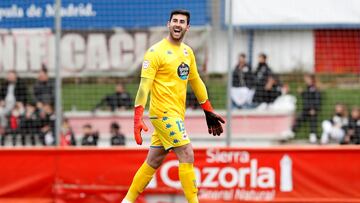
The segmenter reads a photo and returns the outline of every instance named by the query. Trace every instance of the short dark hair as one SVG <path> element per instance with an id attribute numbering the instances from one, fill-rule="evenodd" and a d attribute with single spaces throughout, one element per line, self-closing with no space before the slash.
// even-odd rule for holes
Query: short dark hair
<path id="1" fill-rule="evenodd" d="M 267 55 L 264 53 L 260 53 L 259 56 L 264 58 L 266 60 L 267 59 Z"/>
<path id="2" fill-rule="evenodd" d="M 88 123 L 84 125 L 83 124 L 83 128 L 87 128 L 92 129 L 92 125 Z"/>
<path id="3" fill-rule="evenodd" d="M 240 53 L 239 56 L 240 57 L 246 58 L 246 54 L 244 53 Z"/>
<path id="4" fill-rule="evenodd" d="M 36 102 L 32 100 L 25 103 L 27 104 L 25 105 L 29 106 L 36 107 Z"/>
<path id="5" fill-rule="evenodd" d="M 112 123 L 111 124 L 111 129 L 118 130 L 120 129 L 120 125 L 118 123 L 114 122 Z"/>
<path id="6" fill-rule="evenodd" d="M 48 72 L 47 67 L 43 64 L 41 68 L 41 71 L 45 73 L 46 75 Z"/>
<path id="7" fill-rule="evenodd" d="M 182 9 L 175 9 L 177 10 L 172 10 L 170 16 L 169 20 L 170 22 L 173 16 L 174 15 L 181 14 L 187 16 L 187 23 L 189 26 L 190 20 L 190 12 L 188 10 Z"/>

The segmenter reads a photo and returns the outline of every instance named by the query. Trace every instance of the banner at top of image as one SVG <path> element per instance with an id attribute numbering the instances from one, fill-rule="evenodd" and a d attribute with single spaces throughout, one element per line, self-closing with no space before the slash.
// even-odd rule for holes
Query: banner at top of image
<path id="1" fill-rule="evenodd" d="M 103 0 L 99 1 L 91 0 L 62 0 L 61 13 L 62 17 L 62 29 L 106 29 L 118 27 L 125 28 L 144 28 L 162 26 L 166 25 L 171 10 L 180 8 L 189 10 L 191 13 L 191 24 L 194 26 L 202 26 L 207 24 L 209 18 L 206 0 L 189 1 L 181 0 L 123 0 L 119 1 L 113 0 Z M 0 28 L 45 28 L 43 27 L 54 28 L 54 23 L 55 7 L 54 0 L 37 0 L 31 1 L 13 0 L 11 1 L 0 1 Z"/>
<path id="2" fill-rule="evenodd" d="M 270 1 L 258 0 L 235 0 L 232 5 L 232 24 L 243 29 L 317 29 L 340 28 L 359 28 L 360 26 L 359 20 L 360 16 L 360 1 L 356 0 L 349 0 L 345 1 L 339 0 L 319 0 L 315 1 L 311 0 L 294 1 L 284 0 L 274 0 Z M 228 25 L 228 11 L 229 1 L 224 1 L 224 23 Z"/>

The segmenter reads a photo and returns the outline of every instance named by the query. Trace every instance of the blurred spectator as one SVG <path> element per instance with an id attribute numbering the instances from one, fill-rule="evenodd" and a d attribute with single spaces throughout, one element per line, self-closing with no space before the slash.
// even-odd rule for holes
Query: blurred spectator
<path id="1" fill-rule="evenodd" d="M 36 144 L 36 138 L 39 134 L 39 130 L 40 118 L 39 114 L 37 110 L 36 105 L 34 102 L 28 102 L 25 107 L 25 111 L 23 114 L 20 118 L 20 126 L 21 142 L 24 147 L 26 144 L 26 138 L 29 137 L 32 145 L 35 146 Z"/>
<path id="2" fill-rule="evenodd" d="M 5 129 L 8 123 L 7 119 L 10 113 L 17 103 L 18 103 L 18 105 L 23 107 L 26 104 L 28 96 L 26 86 L 17 76 L 17 73 L 14 71 L 8 71 L 6 81 L 1 85 L 0 92 L 0 122 L 1 128 Z"/>
<path id="3" fill-rule="evenodd" d="M 346 107 L 344 104 L 339 103 L 335 105 L 335 110 L 334 114 L 331 119 L 322 121 L 322 127 L 321 144 L 328 144 L 330 139 L 334 139 L 338 142 L 340 143 L 343 139 L 345 135 L 345 128 L 347 127 L 348 123 L 348 115 Z"/>
<path id="4" fill-rule="evenodd" d="M 5 145 L 5 141 L 6 137 L 5 128 L 4 128 L 0 126 L 0 142 L 1 146 L 4 146 Z"/>
<path id="5" fill-rule="evenodd" d="M 95 107 L 93 110 L 94 111 L 98 110 L 101 107 L 105 105 L 106 107 L 110 108 L 110 110 L 114 112 L 114 111 L 119 110 L 128 109 L 132 108 L 133 104 L 132 105 L 132 100 L 129 93 L 125 91 L 124 86 L 121 84 L 117 84 L 115 89 L 115 93 L 105 96 Z"/>
<path id="6" fill-rule="evenodd" d="M 310 125 L 310 132 L 309 139 L 310 143 L 316 143 L 317 141 L 317 120 L 318 114 L 320 110 L 321 100 L 321 94 L 317 87 L 315 75 L 311 74 L 305 74 L 304 77 L 304 81 L 306 85 L 306 89 L 305 91 L 299 90 L 300 93 L 301 91 L 301 96 L 303 105 L 301 113 L 298 116 L 293 126 L 293 131 L 295 131 L 299 128 L 302 123 L 308 121 Z"/>
<path id="7" fill-rule="evenodd" d="M 55 133 L 55 122 L 56 118 L 54 110 L 52 104 L 48 103 L 42 103 L 42 107 L 40 110 L 40 116 L 41 120 L 40 129 L 40 135 L 41 141 L 44 146 L 49 146 L 54 145 L 56 144 Z"/>
<path id="8" fill-rule="evenodd" d="M 118 123 L 114 122 L 110 124 L 112 125 L 110 127 L 111 139 L 111 144 L 112 146 L 119 145 L 125 145 L 125 138 L 124 134 L 120 131 L 120 125 Z"/>
<path id="9" fill-rule="evenodd" d="M 187 91 L 186 96 L 186 108 L 189 108 L 194 110 L 196 109 L 200 109 L 200 105 L 195 95 L 192 91 Z"/>
<path id="10" fill-rule="evenodd" d="M 256 87 L 256 91 L 258 91 L 258 89 L 263 90 L 267 81 L 268 81 L 269 76 L 273 75 L 272 74 L 272 71 L 270 67 L 268 66 L 267 61 L 267 55 L 263 53 L 260 53 L 258 57 L 258 65 L 255 72 L 255 79 Z"/>
<path id="11" fill-rule="evenodd" d="M 24 109 L 19 105 L 15 105 L 15 106 L 12 110 L 10 115 L 8 117 L 8 125 L 4 128 L 3 128 L 0 139 L 1 139 L 1 145 L 3 146 L 5 145 L 6 137 L 11 136 L 12 138 L 12 145 L 16 147 L 17 135 L 21 134 L 20 133 L 20 116 L 24 111 Z"/>
<path id="12" fill-rule="evenodd" d="M 282 93 L 282 88 L 280 84 L 279 80 L 272 75 L 269 75 L 264 86 L 265 87 L 257 87 L 254 97 L 253 102 L 256 104 L 260 104 L 264 103 L 269 104 L 274 102 L 276 98 L 280 96 Z"/>
<path id="13" fill-rule="evenodd" d="M 251 108 L 253 96 L 255 91 L 253 90 L 254 82 L 255 82 L 253 72 L 252 74 L 251 67 L 247 64 L 246 59 L 246 55 L 242 53 L 239 55 L 239 59 L 238 63 L 235 68 L 232 75 L 232 82 L 231 95 L 232 101 L 235 107 L 240 108 Z"/>
<path id="14" fill-rule="evenodd" d="M 273 93 L 273 94 L 268 97 L 274 97 L 275 99 L 270 103 L 261 103 L 263 104 L 259 106 L 258 105 L 257 110 L 268 110 L 281 111 L 294 112 L 296 109 L 296 97 L 292 95 L 289 94 L 289 85 L 287 84 L 283 84 L 282 87 L 277 87 Z M 283 133 L 283 136 L 290 138 L 293 138 L 294 134 L 292 131 L 287 131 Z M 276 95 L 280 95 L 279 96 L 275 97 Z"/>
<path id="15" fill-rule="evenodd" d="M 351 115 L 349 121 L 349 123 L 346 129 L 346 134 L 342 143 L 343 144 L 360 144 L 360 108 L 358 107 L 353 107 L 351 111 Z"/>
<path id="16" fill-rule="evenodd" d="M 76 141 L 74 133 L 68 119 L 64 117 L 61 130 L 61 138 L 60 142 L 61 146 L 76 146 Z"/>
<path id="17" fill-rule="evenodd" d="M 38 108 L 41 108 L 44 103 L 54 103 L 55 99 L 54 94 L 54 81 L 50 79 L 49 80 L 48 71 L 47 69 L 44 65 L 39 72 L 37 80 L 34 85 L 33 90 L 35 101 Z"/>
<path id="18" fill-rule="evenodd" d="M 93 125 L 87 124 L 83 126 L 83 132 L 84 134 L 81 143 L 84 146 L 97 146 L 98 141 L 99 137 L 99 136 L 98 132 L 93 131 L 92 126 Z"/>

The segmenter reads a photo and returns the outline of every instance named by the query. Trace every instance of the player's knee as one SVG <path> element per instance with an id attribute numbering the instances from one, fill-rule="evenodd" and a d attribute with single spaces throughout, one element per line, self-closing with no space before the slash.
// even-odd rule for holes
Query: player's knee
<path id="1" fill-rule="evenodd" d="M 184 156 L 180 159 L 178 160 L 182 163 L 194 163 L 194 155 L 192 151 L 190 152 L 186 152 Z"/>
<path id="2" fill-rule="evenodd" d="M 148 157 L 147 162 L 152 168 L 156 169 L 159 168 L 163 161 L 164 157 L 160 156 L 156 157 L 149 158 Z"/>
<path id="3" fill-rule="evenodd" d="M 176 153 L 180 163 L 193 163 L 194 161 L 194 153 L 191 146 L 189 145 L 181 147 L 179 147 L 179 148 L 175 150 L 175 154 Z"/>

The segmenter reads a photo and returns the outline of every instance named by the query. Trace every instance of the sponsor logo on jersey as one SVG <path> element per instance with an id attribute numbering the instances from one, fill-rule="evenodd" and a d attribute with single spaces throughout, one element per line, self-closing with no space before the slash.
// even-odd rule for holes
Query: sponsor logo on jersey
<path id="1" fill-rule="evenodd" d="M 185 47 L 183 51 L 185 56 L 188 56 L 188 52 Z"/>
<path id="2" fill-rule="evenodd" d="M 188 78 L 189 72 L 189 66 L 186 64 L 182 62 L 178 68 L 177 72 L 179 77 L 183 80 L 186 80 Z"/>
<path id="3" fill-rule="evenodd" d="M 149 67 L 150 63 L 150 61 L 146 60 L 144 60 L 142 66 L 145 70 L 146 69 Z"/>

